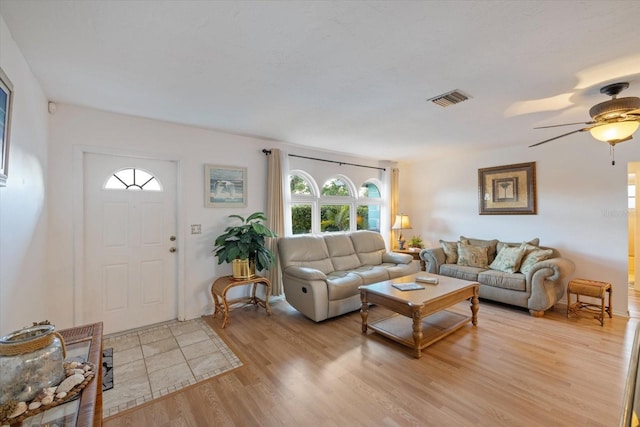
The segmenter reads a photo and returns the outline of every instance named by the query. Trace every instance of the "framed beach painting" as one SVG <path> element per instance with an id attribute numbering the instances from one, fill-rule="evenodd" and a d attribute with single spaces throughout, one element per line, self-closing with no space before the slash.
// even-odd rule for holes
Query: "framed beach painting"
<path id="1" fill-rule="evenodd" d="M 0 186 L 6 186 L 8 174 L 9 151 L 11 119 L 13 96 L 13 85 L 2 69 L 0 67 Z"/>
<path id="2" fill-rule="evenodd" d="M 246 207 L 247 203 L 247 169 L 243 167 L 234 167 L 205 164 L 205 207 L 238 207 L 236 208 Z"/>
<path id="3" fill-rule="evenodd" d="M 537 214 L 536 189 L 536 175 L 535 162 L 525 163 L 478 169 L 478 187 L 479 215 L 514 214 Z"/>

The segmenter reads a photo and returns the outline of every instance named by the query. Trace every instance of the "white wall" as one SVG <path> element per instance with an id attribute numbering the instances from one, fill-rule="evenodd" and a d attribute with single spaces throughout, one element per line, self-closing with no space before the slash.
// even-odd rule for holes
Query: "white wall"
<path id="1" fill-rule="evenodd" d="M 48 126 L 47 101 L 39 85 L 11 36 L 4 21 L 0 15 L 0 65 L 14 85 L 13 115 L 11 125 L 10 150 L 7 187 L 0 187 L 0 336 L 35 322 L 49 318 L 46 302 L 47 291 L 46 258 L 47 215 L 46 211 L 47 139 Z"/>
<path id="2" fill-rule="evenodd" d="M 184 260 L 185 318 L 189 319 L 213 311 L 209 290 L 212 278 L 230 273 L 230 267 L 225 264 L 218 266 L 211 252 L 214 239 L 229 224 L 227 216 L 233 214 L 245 215 L 265 208 L 266 156 L 260 151 L 271 145 L 258 139 L 231 135 L 192 127 L 116 114 L 58 103 L 58 109 L 51 121 L 51 132 L 49 186 L 56 196 L 50 198 L 50 266 L 51 287 L 57 291 L 51 297 L 52 306 L 62 324 L 69 326 L 74 323 L 72 309 L 57 309 L 74 300 L 74 240 L 81 227 L 74 230 L 73 211 L 74 196 L 73 185 L 73 158 L 74 146 L 89 149 L 108 149 L 115 153 L 140 155 L 181 161 L 181 182 L 182 200 L 179 208 L 183 215 L 179 230 L 183 237 L 183 244 L 178 253 Z M 204 208 L 204 163 L 248 167 L 248 205 L 245 209 L 223 208 Z M 202 234 L 190 235 L 190 224 L 202 224 Z"/>
<path id="3" fill-rule="evenodd" d="M 228 264 L 218 265 L 211 252 L 215 238 L 231 223 L 227 217 L 231 214 L 247 215 L 255 211 L 264 211 L 266 207 L 266 181 L 267 159 L 261 150 L 265 148 L 280 148 L 289 153 L 342 160 L 359 163 L 357 159 L 341 157 L 265 140 L 106 112 L 70 105 L 58 104 L 57 113 L 51 117 L 51 132 L 49 166 L 49 184 L 51 193 L 56 195 L 49 200 L 49 224 L 50 288 L 55 291 L 50 294 L 51 307 L 60 324 L 65 327 L 75 324 L 71 304 L 74 300 L 74 239 L 81 227 L 73 220 L 74 192 L 74 150 L 109 150 L 116 153 L 141 155 L 181 161 L 182 223 L 178 225 L 184 238 L 178 253 L 184 258 L 184 276 L 185 308 L 184 317 L 188 319 L 214 312 L 209 289 L 213 278 L 232 273 Z M 246 209 L 224 208 L 204 208 L 204 163 L 248 167 L 248 205 Z M 202 224 L 202 235 L 190 235 L 190 224 Z"/>
<path id="4" fill-rule="evenodd" d="M 616 166 L 611 166 L 608 146 L 592 139 L 589 134 L 578 134 L 534 148 L 522 146 L 484 152 L 453 153 L 449 156 L 403 166 L 401 177 L 401 208 L 410 214 L 414 228 L 410 234 L 421 234 L 428 246 L 438 246 L 438 239 L 457 240 L 460 235 L 482 238 L 495 238 L 506 241 L 523 241 L 539 237 L 542 245 L 557 248 L 563 256 L 572 260 L 576 265 L 574 276 L 610 282 L 614 288 L 614 312 L 620 315 L 627 315 L 627 226 L 627 162 L 640 160 L 640 141 L 636 140 L 618 145 L 616 149 Z M 478 168 L 536 161 L 538 208 L 538 215 L 478 215 Z"/>

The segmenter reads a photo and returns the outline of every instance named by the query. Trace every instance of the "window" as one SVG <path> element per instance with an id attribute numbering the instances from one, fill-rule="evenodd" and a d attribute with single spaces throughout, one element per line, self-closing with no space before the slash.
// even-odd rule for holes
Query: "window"
<path id="1" fill-rule="evenodd" d="M 327 181 L 323 187 L 322 192 L 322 196 L 351 196 L 349 189 L 345 183 L 341 179 L 334 178 Z"/>
<path id="2" fill-rule="evenodd" d="M 313 195 L 308 181 L 305 177 L 298 175 L 291 175 L 290 178 L 290 190 L 292 195 Z"/>
<path id="3" fill-rule="evenodd" d="M 371 230 L 380 232 L 380 215 L 382 202 L 381 193 L 379 187 L 372 182 L 366 182 L 359 188 L 359 195 L 356 220 L 358 230 Z"/>
<path id="4" fill-rule="evenodd" d="M 292 201 L 291 208 L 291 216 L 292 234 L 300 234 L 311 233 L 313 229 L 313 215 L 312 213 L 317 205 L 317 192 L 315 184 L 312 178 L 307 174 L 301 171 L 294 171 L 289 177 L 289 187 Z"/>
<path id="5" fill-rule="evenodd" d="M 293 170 L 289 177 L 291 228 L 291 234 L 296 234 L 358 230 L 369 230 L 380 231 L 380 214 L 383 204 L 379 181 L 375 179 L 368 180 L 356 191 L 356 187 L 347 176 L 335 176 L 328 179 L 320 188 L 308 173 L 298 170 Z"/>
<path id="6" fill-rule="evenodd" d="M 350 230 L 350 205 L 345 204 L 343 205 L 322 205 L 320 210 L 321 226 L 321 231 L 325 232 L 346 231 Z"/>
<path id="7" fill-rule="evenodd" d="M 150 173 L 141 169 L 132 168 L 128 168 L 114 172 L 112 176 L 105 183 L 104 188 L 108 190 L 132 190 L 139 191 L 143 190 L 148 191 L 162 191 L 162 188 L 158 180 Z"/>

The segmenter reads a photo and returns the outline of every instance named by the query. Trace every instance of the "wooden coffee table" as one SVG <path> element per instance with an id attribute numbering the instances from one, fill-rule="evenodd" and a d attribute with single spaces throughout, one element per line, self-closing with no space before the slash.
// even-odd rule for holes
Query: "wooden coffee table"
<path id="1" fill-rule="evenodd" d="M 366 334 L 368 328 L 402 344 L 414 349 L 416 358 L 421 358 L 421 350 L 454 332 L 469 322 L 477 326 L 478 299 L 479 283 L 421 272 L 416 274 L 360 287 L 361 302 L 362 332 Z M 439 284 L 418 283 L 425 289 L 404 291 L 393 288 L 393 284 L 415 282 L 416 276 L 429 276 L 438 278 Z M 375 304 L 389 309 L 398 314 L 368 324 L 369 304 Z M 466 316 L 445 309 L 470 298 L 471 304 L 471 316 Z"/>

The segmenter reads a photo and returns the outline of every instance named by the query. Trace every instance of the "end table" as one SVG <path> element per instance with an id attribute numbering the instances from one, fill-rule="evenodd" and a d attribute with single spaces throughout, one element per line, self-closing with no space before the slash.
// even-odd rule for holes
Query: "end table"
<path id="1" fill-rule="evenodd" d="M 269 316 L 271 312 L 269 305 L 269 300 L 271 292 L 271 284 L 269 280 L 263 277 L 258 276 L 248 279 L 235 279 L 231 276 L 223 276 L 215 280 L 211 287 L 211 293 L 214 300 L 215 311 L 212 317 L 216 318 L 218 313 L 222 313 L 223 317 L 222 328 L 225 328 L 229 320 L 229 315 L 230 305 L 236 304 L 242 302 L 264 307 Z M 244 286 L 246 285 L 252 285 L 251 296 L 227 300 L 226 294 L 231 289 L 238 286 Z M 265 298 L 261 299 L 256 296 L 256 291 L 257 285 L 263 285 L 265 288 Z"/>
<path id="2" fill-rule="evenodd" d="M 408 254 L 413 256 L 414 260 L 418 260 L 420 262 L 420 266 L 422 271 L 426 271 L 426 265 L 425 261 L 420 258 L 420 252 L 422 249 L 415 251 L 402 249 L 396 249 L 392 252 L 399 253 Z"/>

